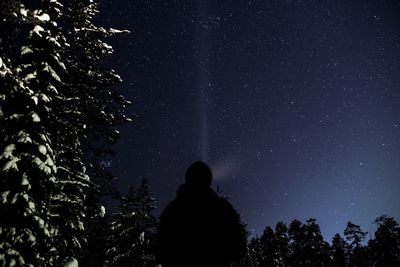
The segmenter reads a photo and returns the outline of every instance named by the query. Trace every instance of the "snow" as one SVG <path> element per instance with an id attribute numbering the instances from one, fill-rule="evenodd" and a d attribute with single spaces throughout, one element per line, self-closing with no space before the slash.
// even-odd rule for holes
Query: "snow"
<path id="1" fill-rule="evenodd" d="M 145 240 L 145 232 L 141 232 L 139 236 L 139 241 L 143 243 Z"/>
<path id="2" fill-rule="evenodd" d="M 13 119 L 17 119 L 17 120 L 25 116 L 23 115 L 25 114 L 14 114 L 10 117 Z"/>
<path id="3" fill-rule="evenodd" d="M 46 158 L 45 164 L 47 164 L 49 166 L 54 166 L 54 162 L 53 161 L 49 155 L 47 155 L 47 160 Z"/>
<path id="4" fill-rule="evenodd" d="M 49 64 L 45 63 L 45 65 L 43 69 L 43 71 L 48 72 L 53 78 L 59 82 L 61 82 L 61 80 L 59 76 L 58 75 Z"/>
<path id="5" fill-rule="evenodd" d="M 34 216 L 34 218 L 37 222 L 40 228 L 43 228 L 45 224 L 44 221 L 44 220 L 37 216 Z"/>
<path id="6" fill-rule="evenodd" d="M 115 34 L 129 33 L 129 31 L 127 30 L 120 30 L 112 28 L 109 29 L 110 33 Z"/>
<path id="7" fill-rule="evenodd" d="M 46 173 L 47 174 L 51 174 L 51 169 L 50 167 L 46 165 L 47 161 L 46 159 L 46 162 L 41 161 L 38 157 L 35 157 L 32 162 L 36 164 L 37 166 L 38 164 L 39 169 Z M 47 156 L 49 157 L 48 154 Z"/>
<path id="8" fill-rule="evenodd" d="M 17 163 L 20 159 L 17 157 L 15 157 L 13 158 L 4 165 L 2 170 L 4 171 L 8 171 L 14 169 L 12 170 L 18 171 L 18 168 Z"/>
<path id="9" fill-rule="evenodd" d="M 40 122 L 41 120 L 39 116 L 36 112 L 32 111 L 30 114 L 31 119 L 32 117 L 33 122 Z"/>
<path id="10" fill-rule="evenodd" d="M 34 33 L 41 37 L 42 37 L 41 32 L 45 31 L 44 30 L 44 28 L 40 27 L 42 26 L 36 25 L 32 31 Z"/>
<path id="11" fill-rule="evenodd" d="M 28 46 L 22 46 L 21 49 L 21 55 L 29 54 L 33 53 L 33 50 Z"/>
<path id="12" fill-rule="evenodd" d="M 15 204 L 18 198 L 19 194 L 15 193 L 17 194 L 14 194 L 10 202 L 10 204 Z"/>
<path id="13" fill-rule="evenodd" d="M 29 201 L 28 203 L 28 207 L 33 213 L 35 210 L 35 204 L 33 202 Z"/>
<path id="14" fill-rule="evenodd" d="M 8 191 L 6 191 L 2 192 L 1 197 L 3 205 L 5 203 L 7 203 L 7 198 L 10 193 L 9 189 Z"/>
<path id="15" fill-rule="evenodd" d="M 46 147 L 43 145 L 39 145 L 39 147 L 38 148 L 40 153 L 44 155 L 46 155 L 47 151 Z"/>
<path id="16" fill-rule="evenodd" d="M 8 154 L 10 156 L 12 156 L 12 151 L 16 149 L 16 148 L 15 144 L 9 144 L 4 150 L 4 154 L 2 156 L 4 155 L 5 158 L 8 158 Z"/>
<path id="17" fill-rule="evenodd" d="M 26 17 L 28 13 L 27 9 L 23 8 L 20 9 L 20 14 L 25 17 Z"/>
<path id="18" fill-rule="evenodd" d="M 37 75 L 37 72 L 35 71 L 32 73 L 30 73 L 26 75 L 24 79 L 27 81 L 32 80 L 30 79 L 35 79 Z"/>
<path id="19" fill-rule="evenodd" d="M 45 39 L 52 43 L 61 48 L 62 47 L 60 43 L 53 37 L 50 37 L 50 36 Z"/>
<path id="20" fill-rule="evenodd" d="M 59 56 L 53 56 L 53 57 L 56 61 L 59 66 L 64 70 L 66 70 L 66 67 L 64 63 L 60 60 Z M 55 42 L 59 44 L 59 43 L 55 41 Z"/>
<path id="21" fill-rule="evenodd" d="M 41 15 L 37 15 L 36 13 L 35 18 L 37 19 L 44 22 L 49 21 L 50 21 L 50 16 L 48 14 L 44 13 Z"/>
<path id="22" fill-rule="evenodd" d="M 31 98 L 35 103 L 36 106 L 38 103 L 38 97 L 36 96 L 32 96 Z"/>
<path id="23" fill-rule="evenodd" d="M 23 175 L 22 179 L 21 180 L 21 185 L 29 185 L 29 182 L 26 176 L 27 175 Z"/>
<path id="24" fill-rule="evenodd" d="M 106 210 L 105 206 L 101 205 L 100 208 L 100 217 L 104 218 L 103 217 L 106 215 Z"/>
<path id="25" fill-rule="evenodd" d="M 23 130 L 21 130 L 18 134 L 17 136 L 19 137 L 18 142 L 21 143 L 32 143 L 32 138 L 31 140 L 30 135 Z"/>
<path id="26" fill-rule="evenodd" d="M 58 94 L 58 92 L 55 86 L 54 86 L 50 84 L 50 86 L 49 84 L 47 88 L 49 91 L 56 92 L 54 93 Z"/>
<path id="27" fill-rule="evenodd" d="M 45 94 L 41 93 L 40 96 L 41 100 L 42 100 L 47 103 L 47 102 L 51 102 L 50 101 L 49 97 Z"/>

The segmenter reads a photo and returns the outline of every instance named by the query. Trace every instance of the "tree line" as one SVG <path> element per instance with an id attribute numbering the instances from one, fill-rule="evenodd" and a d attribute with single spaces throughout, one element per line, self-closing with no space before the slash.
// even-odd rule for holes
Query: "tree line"
<path id="1" fill-rule="evenodd" d="M 268 225 L 264 230 L 261 236 L 252 238 L 249 242 L 246 258 L 237 266 L 246 266 L 250 267 L 261 266 L 359 266 L 399 266 L 400 262 L 400 229 L 399 225 L 394 218 L 383 215 L 375 219 L 374 223 L 378 226 L 372 239 L 366 240 L 368 233 L 363 231 L 359 225 L 349 222 L 344 230 L 343 235 L 336 233 L 329 244 L 321 234 L 320 228 L 315 219 L 310 219 L 303 223 L 298 220 L 294 220 L 288 226 L 283 222 L 278 222 L 274 229 Z"/>

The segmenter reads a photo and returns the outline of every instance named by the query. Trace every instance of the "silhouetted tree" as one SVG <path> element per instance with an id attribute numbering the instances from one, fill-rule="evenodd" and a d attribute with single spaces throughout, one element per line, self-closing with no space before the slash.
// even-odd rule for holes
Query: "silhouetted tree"
<path id="1" fill-rule="evenodd" d="M 377 218 L 375 222 L 378 226 L 378 227 L 375 233 L 375 239 L 369 241 L 369 246 L 373 256 L 373 264 L 376 266 L 400 266 L 400 229 L 399 225 L 394 218 L 383 215 Z"/>
<path id="2" fill-rule="evenodd" d="M 84 221 L 86 230 L 85 233 L 85 238 L 86 242 L 83 250 L 79 259 L 79 265 L 86 266 L 103 266 L 106 260 L 107 244 L 107 240 L 110 233 L 110 212 L 106 208 L 104 204 L 102 205 L 97 195 L 90 192 L 87 195 L 85 202 L 87 206 L 86 209 L 86 218 Z"/>
<path id="3" fill-rule="evenodd" d="M 288 262 L 289 252 L 289 242 L 288 229 L 285 223 L 283 222 L 279 222 L 276 224 L 275 231 L 275 236 L 277 244 L 277 251 L 278 255 L 277 256 L 279 260 L 283 265 L 283 266 L 287 266 Z"/>
<path id="4" fill-rule="evenodd" d="M 261 248 L 262 254 L 262 256 L 260 260 L 260 266 L 282 266 L 282 264 L 279 260 L 278 250 L 276 237 L 274 232 L 270 226 L 267 226 L 264 230 L 259 240 Z"/>
<path id="5" fill-rule="evenodd" d="M 289 266 L 302 266 L 304 265 L 303 260 L 303 254 L 302 256 L 304 244 L 306 242 L 304 238 L 305 237 L 304 228 L 302 227 L 302 223 L 298 220 L 294 220 L 290 223 L 289 227 L 288 232 L 290 240 L 289 241 L 289 247 L 290 251 L 288 260 Z"/>
<path id="6" fill-rule="evenodd" d="M 263 253 L 260 241 L 260 238 L 256 237 L 254 237 L 249 241 L 246 255 L 244 259 L 239 263 L 233 265 L 233 266 L 238 267 L 255 267 L 262 266 L 261 263 L 265 260 L 263 257 Z"/>
<path id="7" fill-rule="evenodd" d="M 107 262 L 107 266 L 153 266 L 155 262 L 153 253 L 154 249 L 156 218 L 151 214 L 155 208 L 155 201 L 151 193 L 147 183 L 144 179 L 138 188 L 130 186 L 127 193 L 120 196 L 120 203 L 117 212 L 113 217 L 111 224 L 110 235 L 108 239 Z"/>
<path id="8" fill-rule="evenodd" d="M 304 262 L 304 266 L 327 266 L 330 260 L 329 253 L 329 244 L 324 240 L 320 230 L 320 226 L 316 223 L 316 219 L 308 219 L 303 226 L 304 238 L 303 246 L 301 250 L 302 252 L 302 261 Z"/>
<path id="9" fill-rule="evenodd" d="M 369 260 L 369 255 L 366 247 L 362 245 L 363 240 L 364 240 L 367 233 L 362 231 L 360 226 L 352 223 L 353 222 L 348 222 L 346 229 L 344 230 L 344 234 L 346 237 L 347 241 L 349 241 L 351 250 L 350 257 L 350 265 L 353 266 L 368 266 Z"/>
<path id="10" fill-rule="evenodd" d="M 349 250 L 347 244 L 344 239 L 339 235 L 341 234 L 335 234 L 335 235 L 332 240 L 331 253 L 332 261 L 332 265 L 335 266 L 341 266 L 346 267 L 344 266 L 349 266 L 349 257 L 348 252 Z"/>
<path id="11" fill-rule="evenodd" d="M 348 243 L 338 233 L 333 237 L 331 246 L 324 240 L 319 227 L 315 219 L 310 219 L 304 224 L 297 220 L 292 221 L 288 229 L 282 221 L 277 224 L 274 232 L 271 227 L 266 227 L 263 232 L 262 236 L 253 238 L 249 241 L 248 248 L 248 252 L 245 259 L 239 264 L 234 265 L 235 267 L 272 266 L 332 266 L 336 267 L 357 266 L 398 266 L 400 262 L 400 227 L 393 217 L 381 216 L 374 221 L 378 226 L 375 235 L 375 239 L 369 240 L 368 247 L 362 245 L 367 234 L 361 230 L 360 226 L 353 223 L 349 222 L 344 232 Z"/>

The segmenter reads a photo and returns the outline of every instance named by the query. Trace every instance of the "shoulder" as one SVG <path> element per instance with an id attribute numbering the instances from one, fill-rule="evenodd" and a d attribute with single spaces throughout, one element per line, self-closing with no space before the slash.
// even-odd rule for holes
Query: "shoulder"
<path id="1" fill-rule="evenodd" d="M 226 198 L 220 197 L 218 195 L 217 199 L 218 207 L 223 214 L 224 216 L 235 217 L 239 214 L 237 212 L 232 205 Z"/>
<path id="2" fill-rule="evenodd" d="M 178 207 L 179 202 L 175 199 L 176 200 L 172 200 L 166 207 L 161 214 L 160 219 L 162 219 L 170 216 L 174 213 L 175 213 Z"/>
<path id="3" fill-rule="evenodd" d="M 230 203 L 226 198 L 218 196 L 217 198 L 220 205 L 228 209 L 230 209 L 234 210 L 233 206 Z"/>

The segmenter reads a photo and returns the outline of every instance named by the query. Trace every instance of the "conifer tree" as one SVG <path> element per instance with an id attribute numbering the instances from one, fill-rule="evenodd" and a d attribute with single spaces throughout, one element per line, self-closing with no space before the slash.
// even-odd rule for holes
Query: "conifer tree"
<path id="1" fill-rule="evenodd" d="M 330 260 L 329 255 L 329 245 L 324 239 L 321 233 L 319 225 L 316 223 L 316 219 L 311 218 L 306 221 L 306 224 L 303 225 L 305 235 L 304 236 L 305 241 L 302 249 L 303 259 L 307 266 L 324 266 L 328 265 Z"/>
<path id="2" fill-rule="evenodd" d="M 362 243 L 365 238 L 367 233 L 362 231 L 360 226 L 355 224 L 351 222 L 348 222 L 346 229 L 344 230 L 344 234 L 346 238 L 350 243 L 350 247 L 351 251 L 350 256 L 350 265 L 353 266 L 368 266 L 369 258 L 369 253 L 367 252 L 367 248 L 362 245 Z"/>
<path id="3" fill-rule="evenodd" d="M 30 265 L 49 266 L 60 265 L 67 261 L 74 262 L 79 258 L 87 238 L 84 219 L 88 210 L 85 206 L 86 195 L 97 188 L 87 175 L 100 173 L 102 177 L 113 177 L 103 169 L 98 170 L 99 162 L 97 158 L 88 162 L 92 158 L 89 153 L 101 151 L 99 158 L 110 149 L 96 148 L 90 140 L 102 140 L 106 143 L 112 143 L 119 137 L 114 125 L 128 121 L 123 112 L 124 105 L 130 103 L 110 87 L 121 80 L 113 70 L 105 70 L 100 67 L 101 60 L 112 53 L 112 48 L 101 39 L 125 32 L 92 25 L 93 17 L 97 12 L 95 1 L 77 1 L 66 7 L 56 0 L 14 1 L 1 1 L 0 66 L 0 183 L 1 192 L 0 212 L 5 219 L 0 221 L 0 263 L 7 265 Z M 66 10 L 78 11 L 81 17 L 64 15 Z"/>
<path id="4" fill-rule="evenodd" d="M 332 240 L 331 252 L 332 258 L 332 262 L 333 266 L 341 266 L 346 267 L 344 266 L 349 266 L 348 260 L 348 248 L 347 244 L 344 239 L 339 235 L 341 234 L 335 234 L 335 235 Z"/>
<path id="5" fill-rule="evenodd" d="M 249 241 L 248 246 L 247 252 L 245 257 L 240 263 L 236 264 L 233 265 L 236 267 L 255 267 L 262 266 L 261 263 L 265 260 L 263 257 L 263 252 L 262 247 L 260 242 L 260 238 L 256 237 L 254 237 Z"/>
<path id="6" fill-rule="evenodd" d="M 279 255 L 277 247 L 277 242 L 276 237 L 274 232 L 270 226 L 268 226 L 264 229 L 263 233 L 260 238 L 260 244 L 262 252 L 262 257 L 260 262 L 260 266 L 282 266 L 280 261 L 279 260 Z"/>
<path id="7" fill-rule="evenodd" d="M 18 41 L 22 43 L 19 54 L 10 56 L 15 60 L 5 59 L 9 66 L 2 64 L 1 84 L 5 87 L 2 96 L 1 139 L 1 149 L 4 153 L 0 155 L 2 199 L 0 210 L 6 219 L 1 221 L 1 237 L 4 252 L 0 252 L 0 257 L 7 263 L 12 265 L 15 261 L 20 265 L 28 264 L 44 266 L 54 265 L 61 260 L 60 251 L 62 247 L 56 245 L 56 240 L 59 236 L 59 227 L 52 223 L 53 218 L 59 216 L 53 208 L 56 201 L 64 196 L 60 184 L 57 157 L 54 149 L 52 125 L 56 118 L 52 111 L 53 101 L 58 94 L 57 88 L 62 82 L 60 75 L 66 68 L 60 57 L 63 48 L 67 45 L 57 25 L 56 21 L 61 13 L 61 4 L 57 1 L 42 1 L 20 2 L 12 14 L 16 17 L 19 29 L 25 28 L 30 29 L 25 36 L 20 36 Z"/>
<path id="8" fill-rule="evenodd" d="M 108 241 L 107 262 L 108 266 L 153 266 L 155 259 L 152 253 L 154 246 L 154 238 L 156 222 L 155 217 L 151 214 L 155 207 L 155 201 L 150 192 L 150 187 L 144 179 L 138 188 L 130 186 L 127 193 L 120 196 L 120 203 L 117 212 L 113 217 L 111 224 L 110 235 Z"/>
<path id="9" fill-rule="evenodd" d="M 302 227 L 302 223 L 298 220 L 294 220 L 290 223 L 289 227 L 288 232 L 290 240 L 289 241 L 289 248 L 290 250 L 289 257 L 288 261 L 290 266 L 298 266 L 296 265 L 302 263 L 302 249 L 304 246 L 304 241 L 305 243 L 304 237 L 305 233 L 304 232 L 304 227 Z"/>
<path id="10" fill-rule="evenodd" d="M 288 229 L 285 223 L 283 222 L 278 222 L 275 227 L 275 234 L 277 245 L 278 258 L 279 262 L 281 262 L 283 266 L 287 266 L 288 264 L 289 250 L 289 242 Z"/>
<path id="11" fill-rule="evenodd" d="M 375 239 L 369 241 L 369 246 L 373 255 L 373 261 L 375 266 L 400 266 L 400 229 L 399 225 L 394 218 L 386 216 L 379 216 L 375 221 L 378 227 L 375 233 Z"/>

